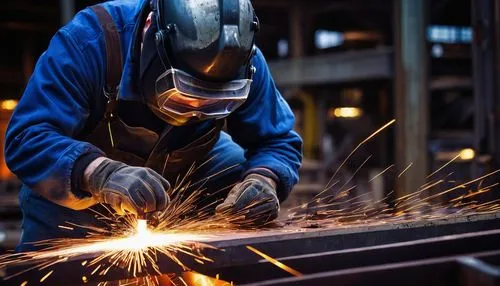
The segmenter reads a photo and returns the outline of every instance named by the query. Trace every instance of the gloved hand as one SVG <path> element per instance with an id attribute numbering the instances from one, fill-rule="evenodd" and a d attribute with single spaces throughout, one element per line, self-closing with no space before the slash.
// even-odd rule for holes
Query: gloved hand
<path id="1" fill-rule="evenodd" d="M 167 192 L 171 187 L 168 181 L 151 169 L 142 167 L 133 167 L 120 162 L 109 159 L 104 159 L 98 166 L 93 169 L 88 177 L 88 190 L 98 202 L 110 205 L 119 215 L 123 215 L 127 213 L 131 213 L 139 215 L 164 210 L 167 206 L 169 199 Z"/>
<path id="2" fill-rule="evenodd" d="M 271 179 L 265 176 L 258 174 L 250 174 L 240 183 L 234 186 L 223 203 L 219 204 L 216 208 L 216 215 L 228 214 L 244 215 L 244 222 L 234 221 L 237 223 L 255 225 L 262 225 L 277 218 L 279 211 L 279 201 L 276 192 L 276 183 Z"/>

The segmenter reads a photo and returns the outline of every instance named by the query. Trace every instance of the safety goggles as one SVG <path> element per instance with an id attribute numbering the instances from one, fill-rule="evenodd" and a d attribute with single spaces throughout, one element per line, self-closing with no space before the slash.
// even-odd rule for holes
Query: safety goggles
<path id="1" fill-rule="evenodd" d="M 159 76 L 155 85 L 155 96 L 158 110 L 172 117 L 177 117 L 184 118 L 195 117 L 202 120 L 215 118 L 216 119 L 226 117 L 244 103 L 247 99 L 252 81 L 251 79 L 239 79 L 220 83 L 203 81 L 192 76 L 187 73 L 177 69 L 171 68 Z"/>

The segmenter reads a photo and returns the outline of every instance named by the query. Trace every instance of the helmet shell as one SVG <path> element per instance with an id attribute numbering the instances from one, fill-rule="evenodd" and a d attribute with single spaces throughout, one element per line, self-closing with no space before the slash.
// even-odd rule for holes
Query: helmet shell
<path id="1" fill-rule="evenodd" d="M 166 34 L 163 44 L 168 56 L 171 65 L 201 79 L 212 81 L 226 81 L 246 76 L 254 42 L 255 34 L 258 23 L 250 0 L 158 0 L 158 9 L 157 13 L 159 29 Z"/>

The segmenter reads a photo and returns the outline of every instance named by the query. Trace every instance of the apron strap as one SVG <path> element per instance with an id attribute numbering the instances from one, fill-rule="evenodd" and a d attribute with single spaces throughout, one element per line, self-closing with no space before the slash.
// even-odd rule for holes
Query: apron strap
<path id="1" fill-rule="evenodd" d="M 112 17 L 102 5 L 93 5 L 91 8 L 96 15 L 101 25 L 105 37 L 106 61 L 106 82 L 103 91 L 108 100 L 104 117 L 108 119 L 112 118 L 115 110 L 118 99 L 119 85 L 121 80 L 123 67 L 122 58 L 122 52 L 120 39 L 120 35 L 117 29 L 114 21 Z"/>

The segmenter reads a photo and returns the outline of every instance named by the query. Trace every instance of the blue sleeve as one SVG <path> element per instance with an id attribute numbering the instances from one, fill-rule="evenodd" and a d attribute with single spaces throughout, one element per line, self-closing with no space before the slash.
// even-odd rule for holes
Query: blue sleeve
<path id="1" fill-rule="evenodd" d="M 257 70 L 254 76 L 249 96 L 246 102 L 228 118 L 227 123 L 228 130 L 234 141 L 245 149 L 246 165 L 247 170 L 262 167 L 269 169 L 279 177 L 278 188 L 278 196 L 281 201 L 285 199 L 293 187 L 298 181 L 298 171 L 302 158 L 302 141 L 298 134 L 293 131 L 294 121 L 294 116 L 289 106 L 277 89 L 272 78 L 262 53 L 258 50 L 252 61 Z"/>
<path id="2" fill-rule="evenodd" d="M 92 28 L 92 23 L 87 21 L 91 15 L 83 12 L 67 26 L 58 31 L 51 41 L 47 50 L 39 59 L 23 95 L 11 118 L 6 135 L 5 155 L 8 166 L 20 179 L 23 183 L 41 195 L 56 202 L 65 200 L 71 191 L 71 174 L 75 161 L 85 155 L 104 153 L 91 144 L 73 139 L 83 128 L 89 115 L 89 96 L 100 94 L 97 88 L 100 84 L 103 67 L 103 60 L 98 51 L 98 37 L 90 38 L 84 36 L 89 34 L 88 30 Z M 76 41 L 76 35 L 83 36 L 83 40 Z"/>

